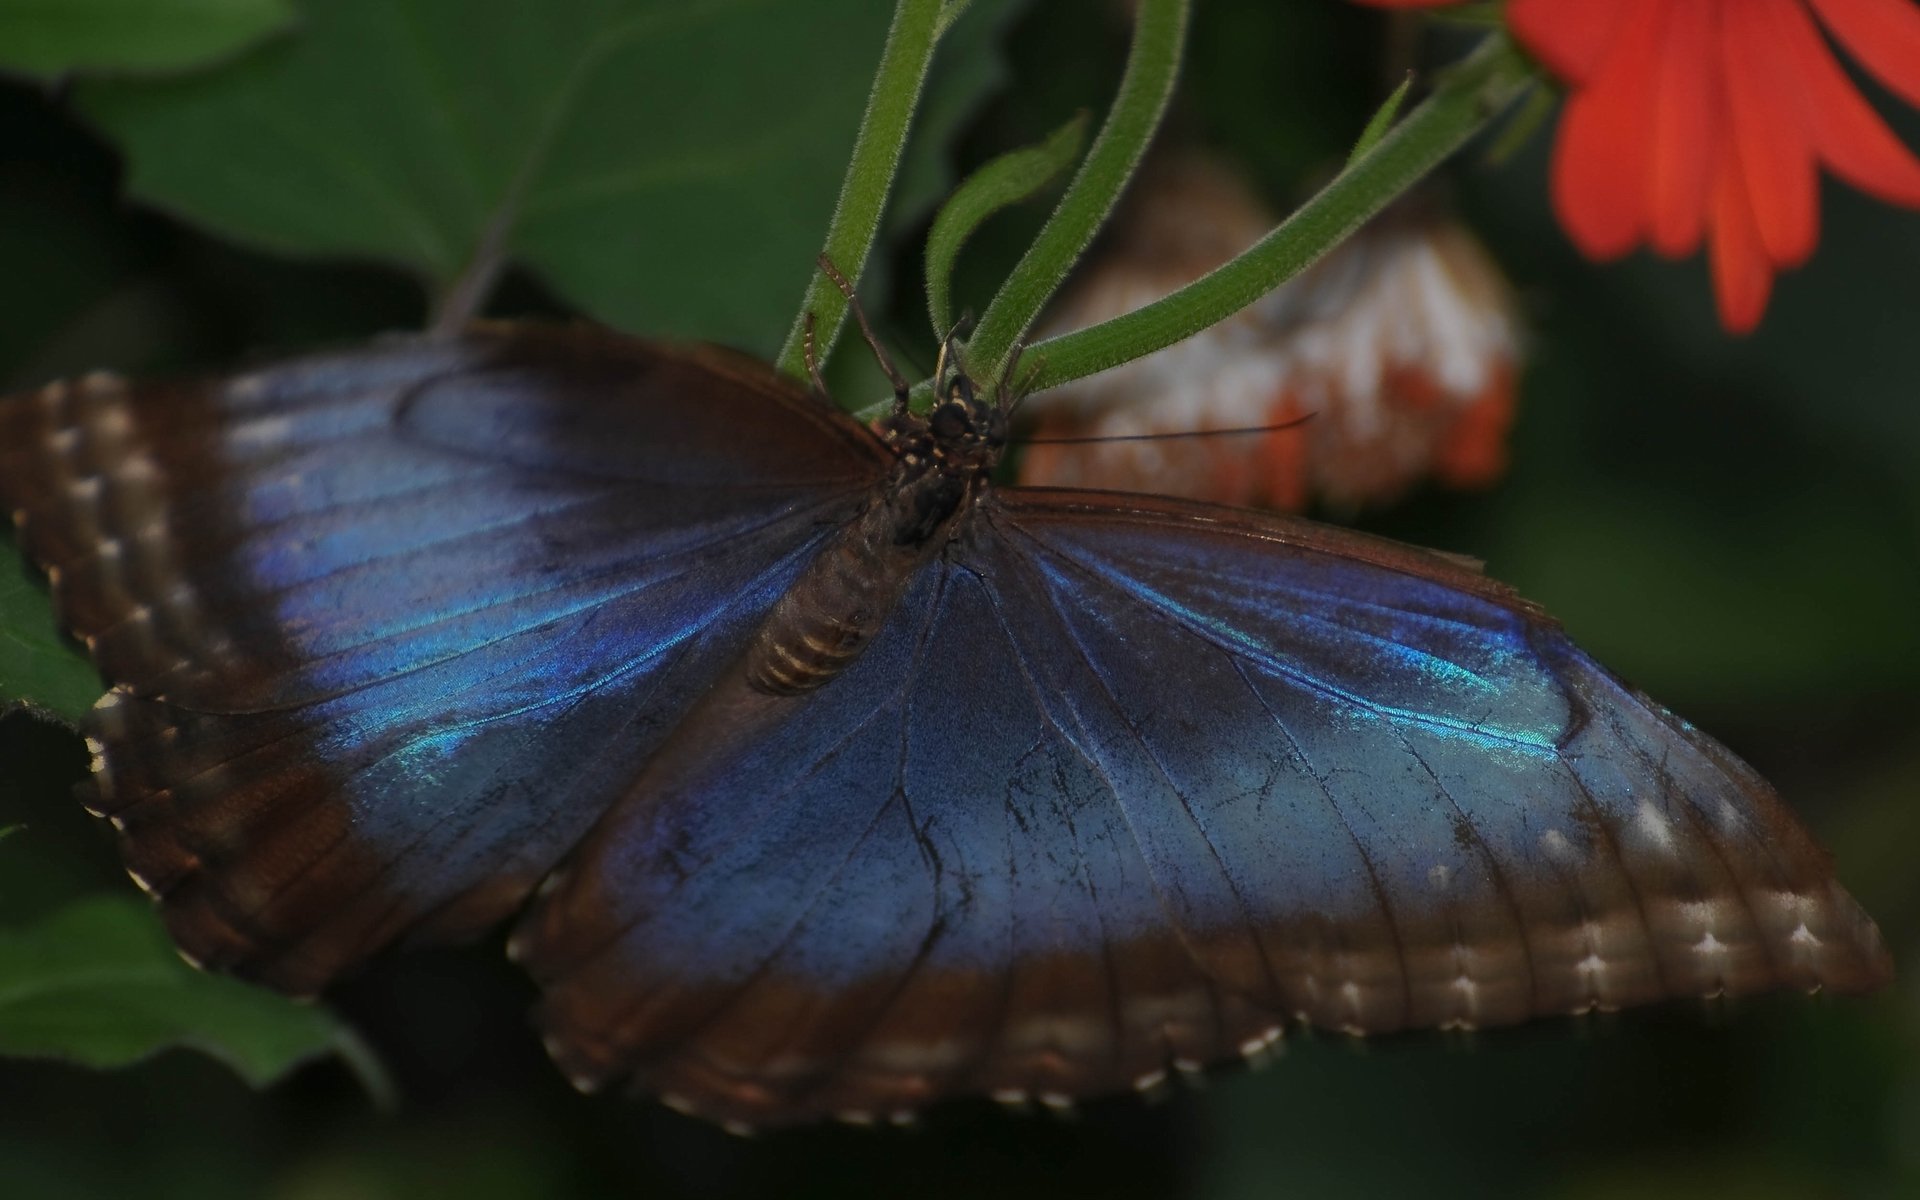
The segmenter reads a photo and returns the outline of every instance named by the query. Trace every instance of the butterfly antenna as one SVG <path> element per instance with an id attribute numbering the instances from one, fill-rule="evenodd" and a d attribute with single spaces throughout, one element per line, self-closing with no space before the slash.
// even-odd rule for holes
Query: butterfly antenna
<path id="1" fill-rule="evenodd" d="M 1036 356 L 1023 375 L 1016 377 L 1027 347 L 1024 341 L 1014 344 L 1003 367 L 996 385 L 998 397 L 1010 419 L 1021 403 L 1030 394 L 1033 385 L 1044 369 L 1045 363 L 1044 356 Z"/>
<path id="2" fill-rule="evenodd" d="M 962 361 L 961 339 L 972 324 L 972 314 L 964 311 L 960 318 L 955 321 L 941 341 L 933 382 L 936 395 L 939 399 L 946 399 L 951 390 L 949 376 L 950 369 L 954 378 L 966 380 L 967 385 L 965 391 L 970 399 L 972 393 L 971 380 L 967 378 L 965 365 Z"/>
<path id="3" fill-rule="evenodd" d="M 824 251 L 817 258 L 818 265 L 845 297 L 864 339 L 893 387 L 896 413 L 903 414 L 908 410 L 910 389 L 910 384 L 895 366 L 874 332 L 851 283 Z"/>
<path id="4" fill-rule="evenodd" d="M 973 318 L 971 311 L 966 311 L 951 325 L 941 341 L 941 348 L 934 378 L 937 391 L 944 391 L 944 380 L 947 364 L 960 362 L 960 347 L 965 334 L 972 328 Z M 955 368 L 964 374 L 964 363 Z"/>
<path id="5" fill-rule="evenodd" d="M 1256 426 L 1170 431 L 1136 434 L 1093 434 L 1021 438 L 1015 440 L 1021 445 L 1102 445 L 1118 443 L 1164 442 L 1268 434 L 1299 428 L 1315 418 L 1316 413 L 1307 413 L 1284 421 Z"/>

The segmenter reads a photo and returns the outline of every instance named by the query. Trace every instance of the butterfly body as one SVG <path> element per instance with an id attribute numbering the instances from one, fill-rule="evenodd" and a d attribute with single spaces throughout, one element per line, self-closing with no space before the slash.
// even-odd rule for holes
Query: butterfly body
<path id="1" fill-rule="evenodd" d="M 900 411 L 881 422 L 881 437 L 894 458 L 893 468 L 874 488 L 859 515 L 830 542 L 777 603 L 750 648 L 746 674 L 755 687 L 776 694 L 792 694 L 824 683 L 856 657 L 892 612 L 913 575 L 953 536 L 987 486 L 1004 442 L 1004 415 L 976 400 L 969 387 L 948 397 L 929 417 Z"/>
<path id="2" fill-rule="evenodd" d="M 597 332 L 500 325 L 447 341 L 401 341 L 195 385 L 72 384 L 0 402 L 0 495 L 113 688 L 91 720 L 100 808 L 185 951 L 212 966 L 311 992 L 391 942 L 468 935 L 525 907 L 511 945 L 544 990 L 539 1016 L 559 1064 L 583 1087 L 628 1079 L 693 1111 L 744 1123 L 909 1113 L 947 1094 L 1067 1099 L 1150 1084 L 1168 1071 L 1261 1051 L 1289 1021 L 1360 1032 L 1509 1023 L 1540 1015 L 1787 987 L 1862 990 L 1888 977 L 1886 950 L 1811 838 L 1763 781 L 1728 751 L 1594 664 L 1538 609 L 1454 559 L 1294 519 L 1152 497 L 992 486 L 1001 418 L 968 395 L 870 432 L 761 365 L 710 349 L 660 346 Z"/>

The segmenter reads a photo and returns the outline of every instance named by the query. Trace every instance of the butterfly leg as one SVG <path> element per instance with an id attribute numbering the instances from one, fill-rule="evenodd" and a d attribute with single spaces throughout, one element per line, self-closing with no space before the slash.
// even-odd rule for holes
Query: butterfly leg
<path id="1" fill-rule="evenodd" d="M 891 382 L 895 398 L 894 415 L 905 415 L 909 410 L 910 384 L 893 363 L 874 332 L 851 283 L 826 254 L 822 253 L 817 260 L 819 265 L 845 297 L 864 338 L 880 366 Z"/>
<path id="2" fill-rule="evenodd" d="M 817 351 L 814 314 L 809 310 L 804 316 L 803 327 L 803 357 L 806 369 L 814 391 L 821 400 L 831 404 L 831 397 L 819 366 Z"/>

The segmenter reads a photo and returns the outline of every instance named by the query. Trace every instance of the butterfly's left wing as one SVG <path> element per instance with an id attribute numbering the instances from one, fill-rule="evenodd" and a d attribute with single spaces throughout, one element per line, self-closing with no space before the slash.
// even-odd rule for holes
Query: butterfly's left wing
<path id="1" fill-rule="evenodd" d="M 558 1061 L 583 1086 L 629 1076 L 684 1106 L 745 1124 L 823 1116 L 886 1117 L 947 1094 L 990 1093 L 1058 1101 L 1155 1082 L 1174 1067 L 1259 1051 L 1289 1019 L 1356 1032 L 1510 1023 L 1530 1016 L 1778 987 L 1862 989 L 1888 972 L 1876 931 L 1832 878 L 1826 858 L 1763 782 L 1730 753 L 1591 663 L 1544 615 L 1473 572 L 1437 556 L 1296 521 L 1143 497 L 1015 491 L 986 501 L 960 542 L 923 571 L 867 654 L 813 694 L 771 698 L 725 678 L 591 836 L 515 941 L 547 992 L 542 1011 Z"/>
<path id="2" fill-rule="evenodd" d="M 47 566 L 61 613 L 114 687 L 87 723 L 96 751 L 97 807 L 119 826 L 130 872 L 154 894 L 180 947 L 200 962 L 310 992 L 396 937 L 467 935 L 504 917 L 581 835 L 833 527 L 848 519 L 890 458 L 861 428 L 765 367 L 712 349 L 665 347 L 589 328 L 501 325 L 446 339 L 397 339 L 220 379 L 148 384 L 97 376 L 0 401 L 0 503 L 12 511 L 29 556 Z"/>

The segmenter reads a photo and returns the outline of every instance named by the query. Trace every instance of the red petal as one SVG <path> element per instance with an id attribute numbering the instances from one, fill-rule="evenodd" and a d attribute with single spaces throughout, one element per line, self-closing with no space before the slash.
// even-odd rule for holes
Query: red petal
<path id="1" fill-rule="evenodd" d="M 1651 74 L 1669 7 L 1667 0 L 1637 0 L 1591 86 L 1574 90 L 1565 107 L 1552 161 L 1551 193 L 1557 215 L 1577 247 L 1591 259 L 1604 260 L 1623 255 L 1644 238 L 1650 225 L 1648 170 L 1653 99 Z"/>
<path id="2" fill-rule="evenodd" d="M 1772 11 L 1778 5 L 1792 6 L 1797 0 L 1721 0 L 1722 62 L 1734 141 L 1760 238 L 1773 262 L 1783 266 L 1796 265 L 1810 256 L 1818 238 L 1818 173 L 1811 139 L 1797 96 L 1786 84 L 1793 76 L 1795 60 L 1788 47 L 1777 41 Z"/>
<path id="3" fill-rule="evenodd" d="M 1719 108 L 1722 93 L 1718 57 L 1714 52 L 1717 32 L 1716 6 L 1696 1 L 1675 6 L 1660 50 L 1651 156 L 1651 240 L 1657 252 L 1672 257 L 1685 257 L 1697 250 L 1704 230 L 1714 152 L 1714 141 L 1723 126 Z"/>
<path id="4" fill-rule="evenodd" d="M 1517 40 L 1555 75 L 1574 85 L 1590 83 L 1618 36 L 1623 20 L 1633 7 L 1632 0 L 1579 0 L 1573 4 L 1563 0 L 1511 0 L 1506 11 L 1506 23 Z"/>
<path id="5" fill-rule="evenodd" d="M 1903 146 L 1857 90 L 1836 61 L 1810 16 L 1797 4 L 1782 6 L 1775 14 L 1775 38 L 1787 47 L 1797 69 L 1796 75 L 1817 152 L 1825 165 L 1844 181 L 1886 202 L 1920 208 L 1920 162 Z"/>
<path id="6" fill-rule="evenodd" d="M 1813 6 L 1832 33 L 1866 69 L 1909 104 L 1920 105 L 1920 10 L 1906 0 L 1812 0 Z"/>
<path id="7" fill-rule="evenodd" d="M 1723 327 L 1740 335 L 1754 330 L 1764 312 L 1771 288 L 1772 266 L 1759 235 L 1745 189 L 1742 167 L 1730 142 L 1723 147 L 1716 172 L 1711 229 L 1710 255 L 1714 288 Z"/>

